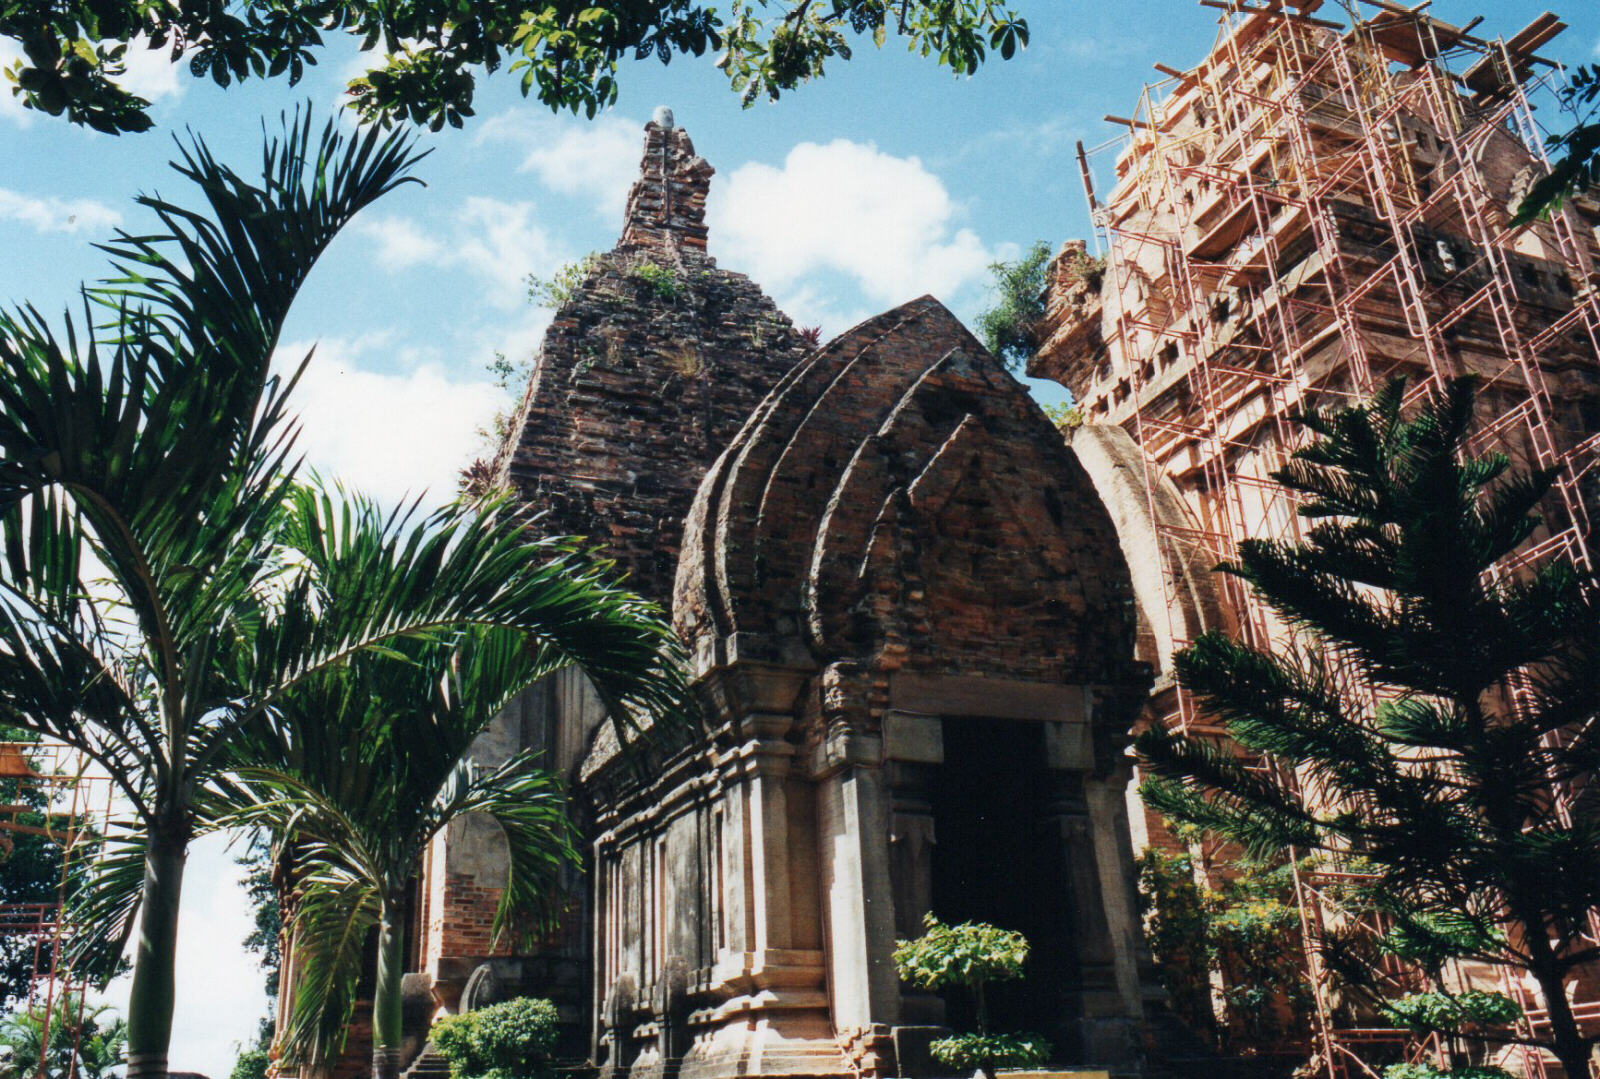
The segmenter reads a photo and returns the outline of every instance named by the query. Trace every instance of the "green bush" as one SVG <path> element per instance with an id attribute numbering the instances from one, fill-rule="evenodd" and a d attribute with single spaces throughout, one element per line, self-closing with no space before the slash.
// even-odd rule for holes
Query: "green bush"
<path id="1" fill-rule="evenodd" d="M 985 346 L 1011 369 L 1022 370 L 1041 342 L 1039 334 L 1046 311 L 1044 297 L 1051 254 L 1050 245 L 1040 240 L 1013 262 L 998 261 L 990 265 L 992 305 L 978 315 L 977 324 Z"/>
<path id="2" fill-rule="evenodd" d="M 555 311 L 571 299 L 575 292 L 599 265 L 599 254 L 591 253 L 581 259 L 563 264 L 548 278 L 542 278 L 530 273 L 526 278 L 528 300 L 536 306 Z"/>
<path id="3" fill-rule="evenodd" d="M 1496 992 L 1467 991 L 1459 994 L 1432 992 L 1412 994 L 1380 1005 L 1392 1021 L 1419 1034 L 1441 1031 L 1455 1033 L 1466 1027 L 1494 1027 L 1509 1026 L 1522 1017 L 1522 1008 L 1507 996 Z"/>
<path id="4" fill-rule="evenodd" d="M 653 292 L 657 298 L 666 301 L 671 301 L 677 298 L 680 286 L 677 274 L 674 270 L 646 261 L 630 270 L 631 276 L 647 285 Z"/>
<path id="5" fill-rule="evenodd" d="M 986 1034 L 968 1033 L 936 1040 L 930 1044 L 930 1053 L 939 1064 L 963 1073 L 978 1069 L 991 1076 L 996 1068 L 1032 1068 L 1042 1066 L 1050 1056 L 1052 1048 L 1049 1042 L 1034 1034 Z"/>
<path id="6" fill-rule="evenodd" d="M 270 1060 L 268 1052 L 260 1047 L 245 1050 L 240 1053 L 230 1073 L 229 1079 L 265 1079 Z"/>
<path id="7" fill-rule="evenodd" d="M 924 917 L 924 935 L 911 941 L 898 941 L 893 957 L 901 980 L 920 988 L 935 990 L 960 987 L 972 995 L 978 1032 L 953 1035 L 930 1043 L 930 1051 L 936 1062 L 963 1072 L 977 1069 L 992 1079 L 996 1067 L 1035 1067 L 1044 1063 L 1052 1052 L 1049 1042 L 1034 1034 L 990 1034 L 984 988 L 991 982 L 1021 978 L 1030 947 L 1023 934 L 980 923 L 944 924 L 930 913 Z"/>
<path id="8" fill-rule="evenodd" d="M 914 940 L 898 942 L 893 958 L 901 979 L 920 988 L 935 990 L 959 986 L 970 988 L 996 980 L 1021 978 L 1030 946 L 1023 934 L 980 923 L 964 923 L 948 927 L 930 913 L 924 920 L 925 935 Z"/>
<path id="9" fill-rule="evenodd" d="M 1086 421 L 1086 417 L 1081 407 L 1077 405 L 1061 402 L 1042 404 L 1042 409 L 1049 420 L 1055 425 L 1058 430 L 1065 432 L 1083 425 Z"/>
<path id="10" fill-rule="evenodd" d="M 1384 1079 L 1512 1079 L 1509 1073 L 1500 1068 L 1491 1066 L 1469 1066 L 1446 1069 L 1441 1069 L 1431 1064 L 1402 1063 L 1389 1066 L 1383 1071 Z"/>
<path id="11" fill-rule="evenodd" d="M 550 1060 L 557 1038 L 557 1012 L 553 1003 L 545 999 L 519 998 L 436 1021 L 430 1032 L 430 1039 L 436 1051 L 447 1060 L 456 1079 L 533 1079 L 550 1074 Z"/>

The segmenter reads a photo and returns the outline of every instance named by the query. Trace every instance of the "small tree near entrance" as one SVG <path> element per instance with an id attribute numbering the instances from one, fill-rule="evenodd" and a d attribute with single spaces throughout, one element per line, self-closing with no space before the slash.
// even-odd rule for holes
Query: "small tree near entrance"
<path id="1" fill-rule="evenodd" d="M 991 1079 L 999 1067 L 1033 1067 L 1043 1064 L 1052 1051 L 1048 1042 L 1034 1034 L 990 1034 L 985 992 L 989 982 L 1021 978 L 1030 947 L 1023 934 L 976 922 L 947 926 L 930 913 L 924 919 L 925 934 L 914 940 L 898 942 L 893 956 L 900 978 L 915 987 L 936 991 L 959 987 L 971 995 L 978 1031 L 938 1039 L 930 1047 L 934 1059 L 943 1065 L 963 1071 L 979 1070 L 986 1079 Z"/>

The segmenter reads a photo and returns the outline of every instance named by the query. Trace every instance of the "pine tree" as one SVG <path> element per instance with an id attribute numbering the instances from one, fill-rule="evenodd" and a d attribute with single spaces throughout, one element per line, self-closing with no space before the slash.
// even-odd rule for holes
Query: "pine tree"
<path id="1" fill-rule="evenodd" d="M 1592 797 L 1557 804 L 1550 792 L 1588 783 L 1600 754 L 1600 622 L 1594 581 L 1560 558 L 1506 572 L 1500 569 L 1542 527 L 1534 511 L 1555 481 L 1554 470 L 1517 471 L 1505 455 L 1470 452 L 1476 384 L 1463 378 L 1408 414 L 1400 381 L 1386 386 L 1369 404 L 1299 417 L 1315 438 L 1273 477 L 1298 496 L 1308 527 L 1301 542 L 1246 540 L 1222 571 L 1240 577 L 1293 632 L 1298 646 L 1285 654 L 1259 651 L 1214 632 L 1200 638 L 1176 660 L 1180 680 L 1244 751 L 1267 756 L 1276 767 L 1254 770 L 1224 748 L 1170 731 L 1150 730 L 1137 743 L 1151 775 L 1142 792 L 1155 808 L 1264 857 L 1292 850 L 1361 863 L 1373 875 L 1366 895 L 1391 926 L 1377 947 L 1413 961 L 1431 975 L 1435 991 L 1381 1005 L 1395 1022 L 1481 1044 L 1518 1040 L 1504 1028 L 1518 1010 L 1496 994 L 1450 992 L 1440 976 L 1448 959 L 1479 960 L 1535 979 L 1549 1014 L 1548 1033 L 1532 1041 L 1555 1053 L 1570 1077 L 1586 1076 L 1595 1037 L 1582 1034 L 1563 989 L 1575 969 L 1600 957 L 1588 928 L 1600 902 L 1600 801 Z"/>

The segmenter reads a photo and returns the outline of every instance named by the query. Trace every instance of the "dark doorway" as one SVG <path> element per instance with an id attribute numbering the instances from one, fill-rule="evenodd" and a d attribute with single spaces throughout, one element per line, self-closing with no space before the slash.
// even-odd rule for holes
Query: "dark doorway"
<path id="1" fill-rule="evenodd" d="M 1048 769 L 1042 723 L 947 717 L 943 721 L 945 762 L 934 785 L 932 800 L 936 837 L 932 865 L 932 911 L 945 923 L 982 922 L 1024 933 L 1031 947 L 1024 980 L 989 987 L 990 1028 L 999 1031 L 1032 1031 L 1050 1038 L 1060 1059 L 1077 1058 L 1077 1008 L 1072 997 L 1078 961 L 1072 944 L 1073 910 L 1057 808 L 1065 775 Z M 972 1003 L 961 992 L 947 994 L 947 1023 L 956 1029 L 975 1029 Z"/>

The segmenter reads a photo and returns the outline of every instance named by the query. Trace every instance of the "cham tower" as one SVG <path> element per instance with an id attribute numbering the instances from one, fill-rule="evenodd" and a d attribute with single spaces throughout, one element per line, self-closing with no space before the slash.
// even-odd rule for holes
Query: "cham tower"
<path id="1" fill-rule="evenodd" d="M 646 125 L 641 169 L 628 197 L 621 238 L 613 249 L 583 260 L 580 279 L 560 304 L 536 355 L 527 389 L 492 464 L 494 483 L 538 515 L 534 525 L 546 534 L 580 536 L 618 567 L 632 589 L 665 606 L 670 601 L 683 525 L 701 477 L 766 393 L 806 350 L 789 318 L 748 277 L 719 268 L 706 251 L 705 202 L 713 170 L 664 108 Z M 588 1056 L 590 886 L 582 870 L 568 878 L 569 910 L 559 930 L 530 954 L 513 954 L 508 943 L 492 939 L 491 927 L 506 867 L 503 841 L 491 823 L 467 817 L 437 838 L 419 873 L 408 941 L 406 1060 L 417 1058 L 433 1015 L 528 992 L 557 1002 L 565 1032 L 562 1056 L 580 1061 Z M 526 692 L 475 745 L 475 760 L 494 766 L 525 747 L 542 748 L 547 766 L 572 780 L 605 711 L 580 675 L 565 671 Z M 416 1075 L 440 1070 L 442 1061 L 428 1053 L 412 1065 Z M 345 1056 L 359 1071 L 358 1045 Z M 585 803 L 574 799 L 582 824 Z"/>
<path id="2" fill-rule="evenodd" d="M 1023 387 L 937 300 L 926 296 L 882 313 L 816 349 L 748 278 L 719 268 L 706 252 L 705 199 L 713 171 L 664 109 L 656 112 L 618 246 L 591 259 L 552 321 L 494 473 L 547 533 L 584 536 L 640 592 L 668 608 L 689 655 L 701 723 L 625 749 L 582 675 L 565 671 L 528 690 L 480 739 L 473 756 L 490 765 L 532 746 L 569 782 L 586 858 L 565 883 L 569 909 L 558 933 L 518 954 L 489 933 L 507 856 L 493 824 L 464 819 L 436 840 L 418 875 L 406 987 L 409 1074 L 439 1070 L 422 1043 L 432 1017 L 520 994 L 554 999 L 563 1020 L 562 1058 L 611 1079 L 884 1079 L 938 1074 L 928 1043 L 972 1016 L 900 984 L 891 958 L 896 939 L 917 934 L 925 914 L 1018 927 L 1034 942 L 1035 957 L 1007 1005 L 1053 1041 L 1059 1062 L 1141 1073 L 1147 1012 L 1161 997 L 1140 936 L 1125 800 L 1129 727 L 1149 695 L 1150 669 L 1135 653 L 1135 591 L 1109 514 L 1082 465 Z"/>
<path id="3" fill-rule="evenodd" d="M 1124 134 L 1080 157 L 1100 256 L 1081 241 L 1067 243 L 1050 266 L 1042 344 L 1028 371 L 1068 387 L 1086 419 L 1069 437 L 1115 518 L 1140 601 L 1140 652 L 1157 670 L 1157 686 L 1142 720 L 1220 736 L 1221 732 L 1173 683 L 1172 653 L 1205 630 L 1223 629 L 1260 648 L 1283 647 L 1289 636 L 1236 579 L 1211 574 L 1247 538 L 1296 539 L 1299 525 L 1291 495 L 1270 478 L 1305 437 L 1291 420 L 1298 407 L 1356 402 L 1395 377 L 1406 378 L 1412 399 L 1460 374 L 1480 378 L 1480 445 L 1501 447 L 1517 466 L 1560 466 L 1560 478 L 1542 510 L 1545 522 L 1517 562 L 1563 557 L 1594 570 L 1600 412 L 1600 203 L 1583 193 L 1533 225 L 1511 220 L 1530 183 L 1547 170 L 1535 105 L 1551 106 L 1561 69 L 1538 53 L 1565 25 L 1549 12 L 1504 38 L 1385 0 L 1351 0 L 1331 19 L 1319 0 L 1279 0 L 1255 6 L 1202 2 L 1226 10 L 1213 51 L 1185 69 L 1156 64 L 1163 80 L 1147 88 L 1129 117 L 1108 117 Z M 1378 1074 L 1366 1060 L 1424 1059 L 1429 1050 L 1377 1018 L 1342 1011 L 1317 954 L 1341 873 L 1299 874 L 1293 895 L 1304 917 L 1315 1073 L 1330 1079 Z M 1600 988 L 1592 971 L 1570 984 L 1571 1005 L 1586 1024 L 1600 1025 Z M 1136 842 L 1177 847 L 1161 823 L 1129 796 Z M 1541 1002 L 1527 984 L 1495 984 L 1525 1007 L 1524 1034 L 1544 1020 Z M 1494 1061 L 1514 1073 L 1544 1077 L 1548 1061 L 1515 1047 Z M 1420 985 L 1415 971 L 1389 971 L 1400 990 Z M 1484 971 L 1462 970 L 1460 981 L 1484 985 Z M 1587 945 L 1600 942 L 1600 925 L 1589 924 Z"/>

